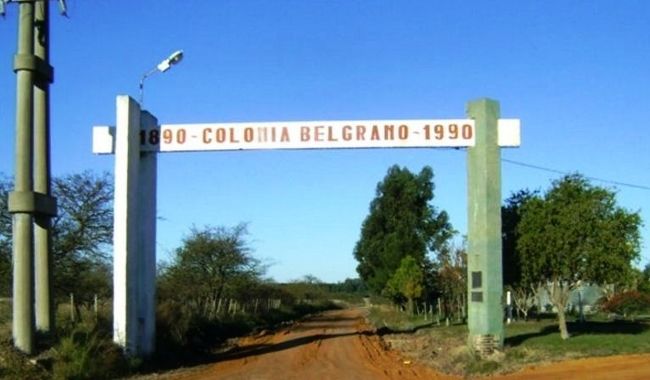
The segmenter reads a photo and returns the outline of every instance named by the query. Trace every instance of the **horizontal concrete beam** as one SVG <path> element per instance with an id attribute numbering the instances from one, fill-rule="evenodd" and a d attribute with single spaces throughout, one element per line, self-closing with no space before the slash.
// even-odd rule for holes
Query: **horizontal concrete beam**
<path id="1" fill-rule="evenodd" d="M 498 119 L 498 145 L 501 147 L 517 147 L 521 145 L 520 119 Z M 115 127 L 111 126 L 95 126 L 93 129 L 93 154 L 114 154 L 115 150 Z M 189 125 L 177 125 L 170 124 L 166 125 L 161 125 L 154 127 L 160 129 L 157 133 L 157 139 L 160 143 L 160 136 L 162 132 L 173 134 L 173 130 L 182 126 L 188 128 L 193 127 L 210 126 L 213 124 Z M 145 144 L 141 146 L 141 151 L 197 151 L 193 149 L 185 150 L 169 150 L 160 148 L 160 144 L 153 146 L 150 144 Z M 228 126 L 245 125 L 251 125 L 256 123 L 245 124 L 235 123 L 233 124 L 223 124 Z M 273 147 L 273 149 L 293 149 L 296 147 Z M 320 147 L 314 146 L 315 149 L 338 149 L 331 147 Z M 172 132 L 165 130 L 170 128 Z M 220 149 L 210 149 L 213 150 L 222 150 Z M 306 146 L 302 148 L 310 148 Z"/>

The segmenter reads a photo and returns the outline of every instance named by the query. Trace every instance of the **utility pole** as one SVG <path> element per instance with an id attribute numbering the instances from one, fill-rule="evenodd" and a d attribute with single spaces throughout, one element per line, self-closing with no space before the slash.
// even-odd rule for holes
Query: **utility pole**
<path id="1" fill-rule="evenodd" d="M 49 86 L 53 81 L 52 69 L 49 63 L 49 14 L 50 2 L 46 0 L 36 4 L 35 15 L 35 31 L 34 48 L 35 56 L 43 62 L 47 72 L 36 75 L 34 87 L 34 191 L 47 197 L 51 197 L 50 130 Z M 36 326 L 37 330 L 46 333 L 53 333 L 55 328 L 54 306 L 52 290 L 52 285 L 51 218 L 55 215 L 41 212 L 35 215 L 34 237 L 35 247 L 35 298 Z M 55 205 L 55 199 L 49 201 Z"/>
<path id="2" fill-rule="evenodd" d="M 14 68 L 17 78 L 16 148 L 14 190 L 9 197 L 9 210 L 13 215 L 13 332 L 14 345 L 20 350 L 31 355 L 34 350 L 34 303 L 33 258 L 34 254 L 33 237 L 33 220 L 34 206 L 32 149 L 33 143 L 33 94 L 34 74 L 37 64 L 36 58 L 33 54 L 34 50 L 34 0 L 19 2 L 19 20 L 18 47 L 14 62 Z"/>
<path id="3" fill-rule="evenodd" d="M 34 337 L 36 320 L 35 309 L 39 311 L 39 327 L 44 331 L 52 331 L 53 311 L 51 295 L 50 260 L 50 218 L 56 214 L 56 200 L 49 195 L 50 186 L 49 169 L 49 85 L 53 77 L 53 70 L 48 61 L 48 0 L 19 0 L 18 50 L 13 62 L 17 78 L 15 170 L 14 191 L 9 194 L 9 211 L 12 215 L 13 229 L 13 337 L 16 348 L 28 354 L 34 353 L 35 346 Z M 35 304 L 35 279 L 38 286 L 38 303 Z M 35 230 L 34 222 L 39 223 L 36 232 L 38 239 L 35 244 Z M 35 245 L 39 253 L 38 260 L 35 265 Z M 34 273 L 34 267 L 38 267 L 38 277 Z"/>

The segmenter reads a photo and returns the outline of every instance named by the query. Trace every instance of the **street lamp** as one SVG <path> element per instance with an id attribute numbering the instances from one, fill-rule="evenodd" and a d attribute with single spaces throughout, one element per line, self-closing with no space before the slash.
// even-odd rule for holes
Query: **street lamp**
<path id="1" fill-rule="evenodd" d="M 146 78 L 158 72 L 164 72 L 170 69 L 174 65 L 178 63 L 182 60 L 183 56 L 183 50 L 178 50 L 173 53 L 167 58 L 161 62 L 154 68 L 147 72 L 143 75 L 140 81 L 139 87 L 140 91 L 140 105 L 143 106 L 144 90 L 144 82 Z"/>

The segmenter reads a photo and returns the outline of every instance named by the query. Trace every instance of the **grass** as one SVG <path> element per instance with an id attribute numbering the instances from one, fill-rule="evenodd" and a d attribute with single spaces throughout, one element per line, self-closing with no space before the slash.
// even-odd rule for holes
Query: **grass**
<path id="1" fill-rule="evenodd" d="M 650 324 L 646 321 L 611 321 L 594 319 L 582 323 L 570 322 L 568 326 L 571 338 L 567 340 L 561 340 L 557 323 L 552 317 L 538 321 L 516 322 L 505 326 L 505 340 L 503 350 L 489 357 L 482 358 L 475 354 L 467 345 L 467 326 L 459 324 L 448 326 L 433 323 L 385 308 L 374 308 L 369 314 L 369 319 L 378 329 L 385 328 L 396 334 L 383 337 L 391 341 L 394 348 L 401 341 L 421 339 L 424 334 L 430 342 L 429 349 L 434 352 L 427 356 L 423 353 L 414 352 L 410 353 L 414 358 L 425 361 L 440 371 L 462 375 L 503 373 L 512 372 L 529 365 L 558 361 L 574 358 L 642 353 L 650 353 Z M 408 344 L 402 342 L 400 348 L 408 355 Z M 402 334 L 406 331 L 416 331 L 416 334 Z"/>
<path id="2" fill-rule="evenodd" d="M 374 326 L 379 330 L 388 330 L 391 332 L 412 332 L 422 328 L 433 326 L 436 322 L 430 318 L 426 318 L 420 315 L 411 316 L 387 306 L 376 306 L 371 308 L 370 309 L 367 318 L 373 326 Z"/>
<path id="3" fill-rule="evenodd" d="M 506 326 L 506 337 L 505 344 L 506 348 L 527 347 L 545 351 L 551 356 L 596 356 L 650 352 L 650 326 L 647 322 L 637 321 L 587 321 L 582 323 L 576 322 L 569 323 L 568 328 L 572 338 L 563 341 L 559 335 L 557 323 L 553 320 L 545 320 L 538 322 L 519 322 Z"/>

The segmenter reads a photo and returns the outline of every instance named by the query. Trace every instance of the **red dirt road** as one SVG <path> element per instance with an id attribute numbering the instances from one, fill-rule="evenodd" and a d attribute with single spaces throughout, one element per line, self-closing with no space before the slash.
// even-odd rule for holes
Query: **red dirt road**
<path id="1" fill-rule="evenodd" d="M 365 324 L 362 312 L 359 308 L 327 312 L 274 334 L 243 339 L 238 348 L 228 353 L 216 363 L 164 375 L 156 378 L 187 380 L 210 379 L 238 379 L 273 380 L 306 379 L 367 380 L 398 379 L 403 380 L 426 379 L 440 380 L 461 378 L 438 373 L 429 367 L 408 361 L 397 352 L 387 349 L 380 338 L 372 333 L 371 329 Z M 603 379 L 650 379 L 650 355 L 625 356 L 576 360 L 525 369 L 520 372 L 504 376 L 495 376 L 489 378 L 506 380 L 576 379 L 598 380 Z"/>
<path id="2" fill-rule="evenodd" d="M 615 356 L 574 360 L 551 364 L 543 366 L 527 368 L 522 371 L 509 375 L 493 378 L 497 380 L 574 380 L 582 379 L 589 380 L 643 380 L 650 379 L 650 355 L 645 354 L 643 355 L 637 355 Z"/>

